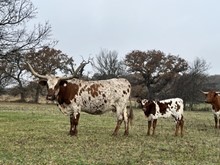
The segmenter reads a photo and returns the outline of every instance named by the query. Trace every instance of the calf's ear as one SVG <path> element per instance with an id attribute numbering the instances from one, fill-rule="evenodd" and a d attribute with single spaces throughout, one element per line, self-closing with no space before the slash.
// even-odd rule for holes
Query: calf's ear
<path id="1" fill-rule="evenodd" d="M 137 103 L 141 103 L 141 99 L 139 97 L 136 101 Z"/>
<path id="2" fill-rule="evenodd" d="M 43 86 L 47 85 L 47 81 L 43 80 L 41 80 L 40 79 L 39 84 Z"/>

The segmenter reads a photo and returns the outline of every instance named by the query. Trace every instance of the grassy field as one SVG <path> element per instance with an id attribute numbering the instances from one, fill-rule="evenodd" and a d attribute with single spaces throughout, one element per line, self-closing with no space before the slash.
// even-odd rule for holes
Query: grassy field
<path id="1" fill-rule="evenodd" d="M 128 137 L 123 137 L 123 125 L 117 137 L 111 136 L 116 123 L 115 114 L 111 112 L 105 114 L 101 116 L 94 116 L 83 113 L 81 114 L 78 137 L 72 137 L 68 136 L 69 126 L 69 118 L 60 113 L 55 105 L 33 104 L 11 103 L 0 103 L 0 164 L 6 164 L 10 165 L 19 164 L 35 164 L 70 165 L 98 164 L 133 165 L 137 164 L 144 165 L 220 165 L 220 130 L 214 129 L 214 124 L 212 112 L 185 112 L 185 133 L 184 137 L 174 137 L 174 123 L 172 119 L 159 119 L 155 136 L 146 136 L 147 122 L 142 111 L 138 109 L 134 109 L 135 118 Z"/>

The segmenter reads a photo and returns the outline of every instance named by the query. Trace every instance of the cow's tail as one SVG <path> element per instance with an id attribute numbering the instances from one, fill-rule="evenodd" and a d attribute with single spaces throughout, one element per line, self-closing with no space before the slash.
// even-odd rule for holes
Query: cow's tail
<path id="1" fill-rule="evenodd" d="M 127 106 L 128 116 L 128 120 L 130 125 L 132 126 L 134 117 L 133 109 L 132 106 L 130 98 L 129 101 L 129 105 Z"/>

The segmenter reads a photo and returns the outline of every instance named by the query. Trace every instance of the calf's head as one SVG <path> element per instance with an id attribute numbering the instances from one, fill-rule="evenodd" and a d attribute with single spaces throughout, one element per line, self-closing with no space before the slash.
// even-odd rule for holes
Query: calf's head
<path id="1" fill-rule="evenodd" d="M 139 108 L 143 109 L 145 104 L 148 100 L 146 99 L 139 98 L 135 101 L 138 103 L 138 108 Z"/>
<path id="2" fill-rule="evenodd" d="M 143 110 L 146 117 L 149 117 L 151 113 L 152 114 L 155 115 L 156 113 L 156 105 L 154 101 L 150 100 L 148 100 L 148 102 L 147 100 L 143 106 Z"/>

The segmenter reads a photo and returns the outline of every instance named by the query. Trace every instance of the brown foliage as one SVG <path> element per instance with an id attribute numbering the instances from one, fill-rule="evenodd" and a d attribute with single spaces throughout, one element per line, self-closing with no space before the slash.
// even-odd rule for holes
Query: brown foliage
<path id="1" fill-rule="evenodd" d="M 126 55 L 125 60 L 125 64 L 129 67 L 129 71 L 133 72 L 138 73 L 143 77 L 143 81 L 139 84 L 144 83 L 148 90 L 148 97 L 150 98 L 157 93 L 160 92 L 167 87 L 167 85 L 171 83 L 176 76 L 178 74 L 187 70 L 188 68 L 188 63 L 183 59 L 178 56 L 170 55 L 170 54 L 166 56 L 163 52 L 155 50 L 150 50 L 146 52 L 144 52 L 136 50 Z"/>

